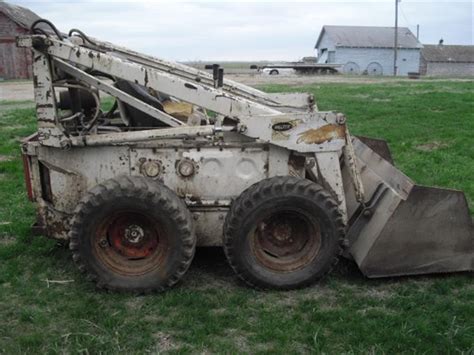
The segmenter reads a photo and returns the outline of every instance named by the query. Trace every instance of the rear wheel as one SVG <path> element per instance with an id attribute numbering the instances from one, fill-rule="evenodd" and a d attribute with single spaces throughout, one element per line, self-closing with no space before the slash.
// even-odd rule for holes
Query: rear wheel
<path id="1" fill-rule="evenodd" d="M 193 257 L 196 241 L 193 231 L 191 218 L 186 206 L 174 193 L 165 186 L 155 181 L 140 177 L 123 177 L 116 179 L 111 179 L 89 191 L 79 204 L 71 224 L 70 241 L 70 248 L 73 252 L 73 257 L 79 268 L 87 273 L 100 287 L 108 289 L 140 292 L 161 291 L 176 284 L 187 270 Z"/>
<path id="2" fill-rule="evenodd" d="M 269 73 L 269 75 L 278 75 L 279 73 L 279 71 L 275 69 L 272 69 Z"/>
<path id="3" fill-rule="evenodd" d="M 333 198 L 320 186 L 308 180 L 294 177 L 276 177 L 261 181 L 243 192 L 234 202 L 227 216 L 224 229 L 224 247 L 227 258 L 237 275 L 250 285 L 259 288 L 291 289 L 306 286 L 313 283 L 328 273 L 338 260 L 344 235 L 344 226 L 341 215 Z"/>

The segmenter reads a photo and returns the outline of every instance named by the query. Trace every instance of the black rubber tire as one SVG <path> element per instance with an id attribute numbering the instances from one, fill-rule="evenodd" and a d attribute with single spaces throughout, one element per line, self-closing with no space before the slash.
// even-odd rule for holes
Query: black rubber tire
<path id="1" fill-rule="evenodd" d="M 75 211 L 71 224 L 69 245 L 78 268 L 101 288 L 116 291 L 126 291 L 138 293 L 160 292 L 176 284 L 182 277 L 190 265 L 195 253 L 196 242 L 191 215 L 183 201 L 172 191 L 161 183 L 142 177 L 128 177 L 124 176 L 108 180 L 91 189 L 80 201 Z M 160 253 L 159 257 L 155 255 L 152 259 L 142 261 L 125 256 L 113 249 L 103 251 L 99 248 L 115 248 L 114 244 L 110 240 L 110 228 L 121 224 L 110 217 L 128 213 L 122 211 L 132 211 L 132 219 L 137 216 L 146 219 L 148 227 L 142 235 L 154 235 L 157 241 L 154 253 Z M 114 233 L 120 237 L 125 240 L 123 234 Z M 119 260 L 119 267 L 115 265 L 115 260 Z M 101 227 L 107 225 L 105 233 Z M 102 244 L 96 242 L 100 237 Z M 158 229 L 165 233 L 158 234 Z M 143 268 L 138 270 L 137 265 Z"/>
<path id="2" fill-rule="evenodd" d="M 269 73 L 269 75 L 279 75 L 279 71 L 276 69 L 272 69 Z"/>
<path id="3" fill-rule="evenodd" d="M 295 177 L 275 177 L 260 181 L 247 189 L 234 201 L 226 218 L 224 226 L 224 251 L 231 266 L 238 276 L 249 285 L 258 289 L 292 289 L 304 287 L 312 284 L 326 275 L 336 264 L 341 253 L 344 239 L 345 228 L 341 214 L 334 199 L 319 185 L 309 180 Z M 319 225 L 319 233 L 317 238 L 310 233 L 299 234 L 309 236 L 302 250 L 310 248 L 312 239 L 319 239 L 319 249 L 309 256 L 303 256 L 299 251 L 296 260 L 304 258 L 304 263 L 298 268 L 287 270 L 276 270 L 271 266 L 266 265 L 259 260 L 256 244 L 257 226 L 270 215 L 278 216 L 285 211 L 297 211 L 289 213 L 299 213 Z M 295 235 L 298 228 L 296 224 L 290 231 L 291 235 Z M 294 243 L 292 237 L 288 240 Z"/>

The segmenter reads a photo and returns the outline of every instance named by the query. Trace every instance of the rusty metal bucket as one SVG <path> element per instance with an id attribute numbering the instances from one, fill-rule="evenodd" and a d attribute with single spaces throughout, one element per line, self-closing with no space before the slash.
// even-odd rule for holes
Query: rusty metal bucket
<path id="1" fill-rule="evenodd" d="M 355 199 L 349 173 L 343 169 L 343 177 L 345 181 L 349 222 L 348 237 L 349 241 L 348 256 L 352 257 L 366 277 L 382 277 L 434 273 L 474 271 L 474 227 L 465 196 L 462 191 L 415 185 L 413 181 L 397 169 L 387 160 L 370 148 L 370 140 L 364 139 L 365 145 L 359 138 L 353 138 L 353 144 L 367 198 L 363 207 Z"/>

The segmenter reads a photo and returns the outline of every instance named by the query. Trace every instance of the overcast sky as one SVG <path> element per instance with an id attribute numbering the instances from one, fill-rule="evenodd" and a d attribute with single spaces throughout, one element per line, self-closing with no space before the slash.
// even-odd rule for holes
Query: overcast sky
<path id="1" fill-rule="evenodd" d="M 82 0 L 68 1 L 46 0 L 8 0 L 13 3 L 30 8 L 39 15 L 54 22 L 61 31 L 66 32 L 71 28 L 79 28 L 91 36 L 123 45 L 142 52 L 173 60 L 294 60 L 314 54 L 313 48 L 322 26 L 328 25 L 394 26 L 394 0 L 285 2 L 274 1 L 240 2 L 217 1 L 211 2 L 196 1 L 191 2 L 139 0 L 135 1 L 92 1 Z M 442 37 L 445 44 L 473 44 L 473 6 L 471 0 L 453 1 L 434 0 L 430 1 L 401 0 L 399 15 L 399 25 L 409 27 L 416 35 L 416 25 L 420 24 L 420 39 L 422 43 L 436 43 Z"/>

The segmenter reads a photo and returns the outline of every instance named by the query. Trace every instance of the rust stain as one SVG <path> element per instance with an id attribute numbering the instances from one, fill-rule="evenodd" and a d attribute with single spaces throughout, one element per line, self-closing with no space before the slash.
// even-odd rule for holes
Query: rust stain
<path id="1" fill-rule="evenodd" d="M 328 124 L 315 129 L 310 129 L 306 131 L 299 134 L 299 138 L 297 139 L 297 143 L 315 144 L 319 144 L 336 139 L 345 138 L 345 125 L 333 124 Z"/>

